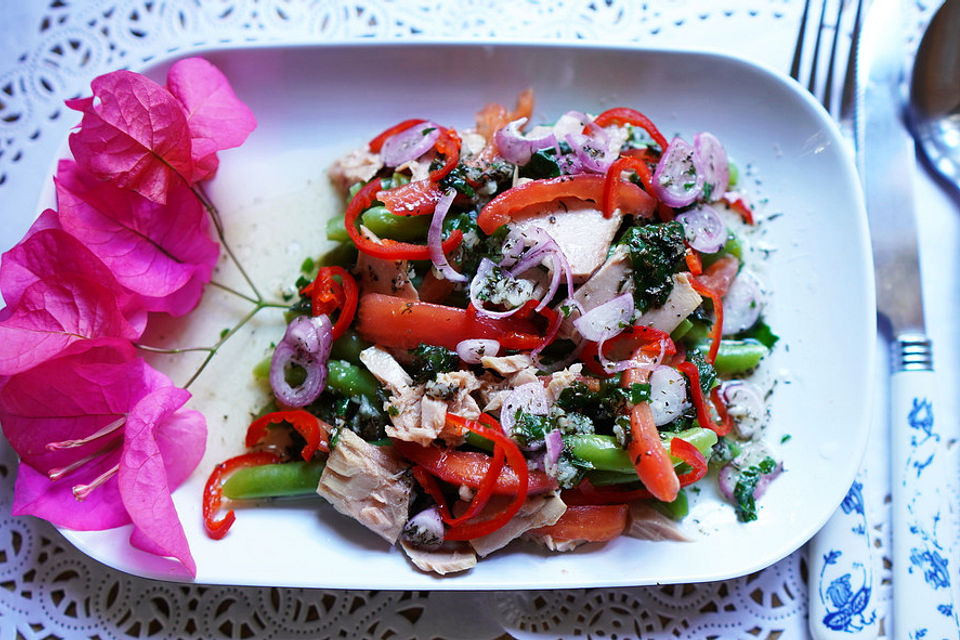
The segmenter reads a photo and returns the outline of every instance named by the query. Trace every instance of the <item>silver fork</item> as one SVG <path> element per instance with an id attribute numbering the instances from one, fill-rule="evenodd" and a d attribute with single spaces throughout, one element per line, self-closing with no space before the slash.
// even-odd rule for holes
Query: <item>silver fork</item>
<path id="1" fill-rule="evenodd" d="M 875 598 L 877 582 L 872 560 L 871 529 L 867 520 L 863 492 L 867 478 L 862 468 L 840 508 L 808 545 L 808 608 L 810 633 L 817 640 L 877 638 L 879 625 Z M 852 24 L 848 28 L 847 11 L 855 0 L 822 0 L 818 18 L 811 17 L 811 0 L 805 0 L 790 75 L 805 86 L 833 117 L 847 142 L 850 154 L 856 154 L 853 120 L 855 96 L 856 60 L 864 0 L 856 0 Z M 848 47 L 840 92 L 836 95 L 838 57 L 841 46 Z M 807 53 L 808 41 L 813 38 L 813 53 Z M 831 39 L 827 55 L 824 39 L 825 35 Z M 821 57 L 827 56 L 825 78 Z M 809 71 L 805 76 L 801 73 L 806 61 Z M 830 15 L 836 18 L 832 24 L 827 22 Z"/>
<path id="2" fill-rule="evenodd" d="M 864 0 L 856 0 L 855 13 L 850 27 L 851 33 L 839 100 L 835 98 L 837 57 L 841 41 L 846 41 L 845 12 L 854 0 L 836 0 L 835 20 L 831 25 L 827 22 L 829 8 L 833 0 L 823 0 L 815 30 L 812 54 L 807 54 L 808 27 L 813 19 L 810 13 L 812 0 L 805 0 L 790 72 L 791 77 L 805 85 L 808 91 L 815 96 L 840 125 L 847 140 L 853 141 L 853 111 L 855 96 L 856 55 L 864 6 Z M 824 33 L 833 31 L 826 68 L 826 78 L 821 78 L 820 68 Z M 804 82 L 801 71 L 805 58 L 809 58 L 809 71 Z"/>

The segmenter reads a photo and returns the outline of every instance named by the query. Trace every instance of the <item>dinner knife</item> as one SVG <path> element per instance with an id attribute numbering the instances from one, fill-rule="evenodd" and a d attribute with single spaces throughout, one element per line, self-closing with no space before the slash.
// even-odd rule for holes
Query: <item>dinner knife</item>
<path id="1" fill-rule="evenodd" d="M 890 415 L 891 447 L 893 580 L 893 638 L 956 639 L 960 634 L 953 595 L 951 546 L 955 543 L 956 533 L 945 490 L 945 468 L 946 440 L 936 419 L 937 394 L 931 341 L 925 331 L 912 183 L 915 171 L 915 146 L 904 125 L 906 62 L 904 25 L 909 23 L 900 0 L 874 0 L 866 16 L 857 58 L 858 95 L 855 111 L 855 128 L 875 265 L 878 312 L 891 343 Z"/>

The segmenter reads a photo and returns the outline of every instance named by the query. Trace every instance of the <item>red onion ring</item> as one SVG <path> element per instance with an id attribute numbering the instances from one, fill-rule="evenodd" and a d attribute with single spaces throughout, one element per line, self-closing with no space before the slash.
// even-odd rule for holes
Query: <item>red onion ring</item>
<path id="1" fill-rule="evenodd" d="M 506 434 L 511 436 L 516 420 L 516 414 L 521 411 L 533 415 L 546 415 L 549 410 L 549 402 L 542 384 L 538 382 L 531 382 L 516 387 L 507 394 L 501 407 L 500 422 Z"/>
<path id="2" fill-rule="evenodd" d="M 494 141 L 501 157 L 517 165 L 525 165 L 530 161 L 532 154 L 539 150 L 556 146 L 556 138 L 551 131 L 537 137 L 531 137 L 521 133 L 520 128 L 527 122 L 527 118 L 521 118 L 508 124 L 494 133 Z"/>
<path id="3" fill-rule="evenodd" d="M 708 132 L 701 132 L 694 135 L 694 151 L 693 162 L 698 174 L 704 177 L 704 191 L 709 187 L 710 201 L 716 201 L 721 199 L 729 186 L 729 163 L 726 151 L 721 142 L 712 134 Z"/>
<path id="4" fill-rule="evenodd" d="M 480 363 L 483 357 L 491 357 L 495 356 L 499 353 L 500 345 L 499 341 L 488 339 L 475 338 L 461 341 L 457 344 L 455 349 L 460 359 L 469 364 L 476 364 Z"/>
<path id="5" fill-rule="evenodd" d="M 527 231 L 537 236 L 537 242 L 518 264 L 511 269 L 511 274 L 515 276 L 542 262 L 549 255 L 554 262 L 551 270 L 552 274 L 551 283 L 547 291 L 536 308 L 539 313 L 554 297 L 559 287 L 561 277 L 565 277 L 566 281 L 568 298 L 572 301 L 574 288 L 572 273 L 568 260 L 559 245 L 547 231 L 540 227 L 531 227 Z"/>
<path id="6" fill-rule="evenodd" d="M 573 321 L 574 326 L 585 339 L 596 342 L 608 339 L 621 333 L 629 326 L 635 310 L 633 297 L 631 293 L 624 293 L 588 311 Z"/>
<path id="7" fill-rule="evenodd" d="M 735 277 L 723 298 L 723 322 L 722 331 L 723 335 L 731 335 L 750 328 L 757 322 L 764 306 L 762 291 L 759 282 L 754 274 L 748 270 L 742 269 Z"/>
<path id="8" fill-rule="evenodd" d="M 546 451 L 543 463 L 544 465 L 544 470 L 547 474 L 555 477 L 557 473 L 559 458 L 563 449 L 563 443 L 561 431 L 558 429 L 553 429 L 545 435 L 545 443 Z"/>
<path id="9" fill-rule="evenodd" d="M 653 176 L 652 188 L 656 197 L 671 207 L 681 207 L 689 205 L 699 197 L 703 190 L 704 178 L 697 170 L 694 163 L 694 147 L 681 138 L 675 137 L 670 143 L 661 157 Z"/>
<path id="10" fill-rule="evenodd" d="M 302 407 L 314 401 L 323 390 L 327 376 L 327 363 L 332 343 L 332 325 L 327 315 L 321 315 L 314 317 L 298 316 L 289 325 L 282 340 L 277 346 L 272 357 L 269 380 L 279 405 L 289 408 Z M 286 380 L 286 368 L 291 365 L 298 365 L 306 371 L 306 377 L 303 383 L 294 389 Z"/>
<path id="11" fill-rule="evenodd" d="M 487 258 L 483 258 L 480 263 L 473 279 L 470 283 L 470 300 L 474 307 L 478 315 L 493 318 L 505 318 L 512 315 L 521 309 L 524 305 L 520 304 L 510 309 L 503 311 L 494 311 L 487 309 L 483 306 L 483 301 L 480 296 L 481 288 L 485 282 L 494 278 L 494 269 L 500 269 L 500 266 Z M 501 268 L 501 273 L 505 273 L 511 278 L 515 277 L 508 271 L 503 271 Z"/>
<path id="12" fill-rule="evenodd" d="M 739 468 L 732 463 L 729 463 L 722 467 L 718 473 L 718 486 L 723 496 L 729 501 L 735 503 L 734 491 L 739 477 Z M 783 471 L 783 465 L 779 461 L 774 470 L 769 474 L 764 474 L 760 476 L 754 489 L 753 494 L 754 499 L 759 499 L 766 491 L 770 483 Z"/>
<path id="13" fill-rule="evenodd" d="M 723 247 L 727 239 L 727 228 L 720 214 L 711 206 L 703 204 L 695 208 L 677 215 L 676 218 L 684 227 L 685 238 L 692 248 L 703 253 L 715 253 Z"/>
<path id="14" fill-rule="evenodd" d="M 570 145 L 584 170 L 594 173 L 605 174 L 619 154 L 619 147 L 613 144 L 610 137 L 605 130 L 591 123 L 586 126 L 592 130 L 591 136 L 578 133 L 567 134 L 564 139 Z"/>
<path id="15" fill-rule="evenodd" d="M 384 141 L 380 152 L 381 158 L 385 165 L 391 167 L 397 167 L 411 160 L 415 160 L 433 148 L 440 134 L 440 126 L 433 122 L 428 121 L 408 128 L 388 138 Z"/>
<path id="16" fill-rule="evenodd" d="M 742 380 L 728 380 L 721 384 L 719 393 L 729 414 L 733 420 L 735 429 L 738 435 L 744 438 L 750 438 L 756 433 L 762 424 L 766 413 L 766 406 L 760 390 L 753 384 Z"/>
<path id="17" fill-rule="evenodd" d="M 660 427 L 672 421 L 683 412 L 687 404 L 687 389 L 686 378 L 674 368 L 666 365 L 659 365 L 653 370 L 649 378 L 650 390 L 650 406 L 656 426 Z"/>
<path id="18" fill-rule="evenodd" d="M 445 279 L 455 282 L 466 282 L 468 277 L 458 272 L 450 265 L 442 248 L 442 235 L 443 223 L 457 192 L 452 188 L 446 190 L 438 201 L 435 208 L 428 231 L 427 242 L 432 262 L 438 271 Z"/>

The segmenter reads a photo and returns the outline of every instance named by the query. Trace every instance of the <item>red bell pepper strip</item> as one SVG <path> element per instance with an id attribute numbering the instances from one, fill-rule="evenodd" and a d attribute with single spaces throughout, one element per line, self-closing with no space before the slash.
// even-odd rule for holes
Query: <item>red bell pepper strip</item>
<path id="1" fill-rule="evenodd" d="M 671 455 L 675 457 L 679 458 L 692 468 L 690 471 L 678 476 L 680 487 L 684 487 L 700 480 L 706 475 L 708 467 L 706 459 L 702 453 L 693 445 L 686 441 L 675 436 L 671 441 L 670 448 Z"/>
<path id="2" fill-rule="evenodd" d="M 702 263 L 700 253 L 688 246 L 686 248 L 685 260 L 688 270 L 693 276 L 700 276 L 703 272 Z"/>
<path id="3" fill-rule="evenodd" d="M 603 215 L 608 218 L 612 216 L 614 211 L 619 207 L 619 198 L 622 173 L 627 170 L 633 170 L 639 177 L 647 193 L 652 193 L 652 174 L 647 164 L 643 159 L 627 156 L 622 156 L 613 162 L 605 175 L 603 191 L 602 210 Z"/>
<path id="4" fill-rule="evenodd" d="M 470 540 L 490 534 L 504 526 L 520 509 L 526 500 L 529 489 L 529 472 L 525 458 L 514 441 L 495 429 L 484 426 L 480 422 L 466 419 L 448 412 L 446 416 L 446 421 L 458 427 L 467 429 L 494 442 L 496 447 L 501 447 L 508 463 L 517 478 L 515 497 L 504 510 L 487 520 L 460 524 L 448 528 L 445 534 L 446 540 Z M 501 471 L 497 479 L 503 475 Z"/>
<path id="5" fill-rule="evenodd" d="M 728 434 L 732 429 L 733 425 L 733 421 L 728 411 L 725 403 L 720 395 L 720 387 L 718 386 L 711 390 L 710 398 L 720 419 L 721 423 L 717 433 Z"/>
<path id="6" fill-rule="evenodd" d="M 478 490 L 492 462 L 492 456 L 482 452 L 451 449 L 435 445 L 423 446 L 416 443 L 394 440 L 392 445 L 400 455 L 414 464 L 422 466 L 433 476 L 454 485 L 464 485 Z M 518 488 L 518 475 L 509 467 L 504 467 L 497 479 L 492 494 L 511 496 L 516 495 Z M 542 471 L 535 470 L 528 472 L 528 494 L 538 494 L 553 490 L 558 486 L 556 480 Z"/>
<path id="7" fill-rule="evenodd" d="M 332 330 L 332 338 L 336 340 L 342 336 L 353 321 L 357 308 L 359 291 L 355 279 L 343 267 L 335 266 L 329 266 L 320 268 L 314 281 L 302 289 L 300 293 L 311 296 L 311 311 L 314 317 L 322 314 L 331 315 L 338 307 L 340 311 Z M 334 280 L 334 276 L 338 276 L 341 280 L 339 284 Z"/>
<path id="8" fill-rule="evenodd" d="M 424 467 L 417 465 L 412 468 L 412 474 L 417 482 L 434 501 L 440 510 L 441 518 L 445 521 L 451 517 L 448 503 L 445 497 L 435 479 Z"/>
<path id="9" fill-rule="evenodd" d="M 377 177 L 360 189 L 347 205 L 345 216 L 345 227 L 348 234 L 359 251 L 371 256 L 391 260 L 407 259 L 412 260 L 431 260 L 429 246 L 396 241 L 389 239 L 382 239 L 378 242 L 373 241 L 362 235 L 357 227 L 358 219 L 363 212 L 372 205 L 381 189 L 381 180 Z M 460 245 L 463 235 L 459 229 L 454 231 L 441 245 L 444 253 L 448 253 Z"/>
<path id="10" fill-rule="evenodd" d="M 383 144 L 387 139 L 408 129 L 418 124 L 420 124 L 427 121 L 423 119 L 408 119 L 388 128 L 379 134 L 368 143 L 369 150 L 375 153 L 379 153 Z"/>
<path id="11" fill-rule="evenodd" d="M 219 520 L 215 519 L 217 513 L 221 506 L 223 497 L 222 490 L 222 483 L 224 476 L 242 467 L 258 466 L 279 463 L 282 457 L 277 454 L 268 452 L 252 452 L 233 457 L 217 465 L 213 470 L 206 483 L 203 494 L 202 510 L 204 521 L 204 527 L 209 537 L 218 540 L 224 537 L 235 520 L 234 510 L 230 510 Z"/>
<path id="12" fill-rule="evenodd" d="M 711 429 L 716 432 L 718 436 L 723 436 L 730 432 L 730 424 L 728 421 L 720 424 L 715 423 L 710 414 L 707 406 L 705 397 L 701 388 L 699 372 L 695 364 L 689 361 L 685 361 L 675 364 L 676 368 L 686 375 L 689 381 L 689 388 L 692 401 L 696 410 L 697 420 L 700 426 Z"/>
<path id="13" fill-rule="evenodd" d="M 555 540 L 584 540 L 588 542 L 605 542 L 616 538 L 622 534 L 626 526 L 627 521 L 628 507 L 624 504 L 612 504 L 610 505 L 576 505 L 568 506 L 566 510 L 555 524 L 530 530 L 529 533 L 537 535 L 549 535 Z"/>
<path id="14" fill-rule="evenodd" d="M 645 356 L 657 357 L 663 344 L 663 358 L 669 357 L 677 353 L 676 346 L 668 333 L 646 325 L 637 324 L 605 342 L 603 349 L 604 356 L 610 359 L 611 353 L 615 350 L 622 353 L 622 359 L 639 348 Z M 608 378 L 612 376 L 600 364 L 598 346 L 597 342 L 587 342 L 580 355 L 581 360 L 588 369 L 598 377 Z"/>
<path id="15" fill-rule="evenodd" d="M 406 299 L 388 295 L 371 293 L 361 297 L 358 308 L 356 330 L 364 338 L 376 344 L 402 349 L 413 349 L 422 343 L 454 349 L 459 342 L 468 338 L 484 338 L 497 340 L 503 349 L 532 350 L 544 340 L 538 329 L 530 320 L 514 316 L 500 319 L 486 318 L 466 309 Z"/>
<path id="16" fill-rule="evenodd" d="M 607 110 L 597 116 L 593 123 L 601 127 L 606 127 L 612 124 L 621 125 L 629 124 L 643 128 L 659 146 L 661 150 L 665 150 L 669 144 L 666 139 L 649 118 L 640 112 L 631 108 L 620 107 Z"/>
<path id="17" fill-rule="evenodd" d="M 446 524 L 451 527 L 455 527 L 465 524 L 481 513 L 493 495 L 497 480 L 503 469 L 506 458 L 505 450 L 500 441 L 494 441 L 493 459 L 487 471 L 484 475 L 479 487 L 465 512 L 457 518 L 445 519 Z M 482 414 L 481 420 L 485 417 L 490 419 L 483 422 L 502 434 L 502 428 L 492 417 Z"/>
<path id="18" fill-rule="evenodd" d="M 719 348 L 722 336 L 723 316 L 722 298 L 716 291 L 704 285 L 696 278 L 691 278 L 690 282 L 693 289 L 702 295 L 710 299 L 713 304 L 714 312 L 714 322 L 710 330 L 709 335 L 711 339 L 711 346 L 705 360 L 712 365 L 715 361 Z"/>
<path id="19" fill-rule="evenodd" d="M 448 175 L 458 164 L 461 146 L 461 139 L 454 129 L 445 128 L 441 130 L 440 135 L 435 144 L 435 148 L 444 158 L 444 163 L 441 167 L 430 172 L 430 180 L 435 183 L 438 182 Z"/>
<path id="20" fill-rule="evenodd" d="M 253 447 L 267 436 L 269 425 L 274 424 L 289 423 L 306 440 L 306 444 L 302 450 L 301 455 L 305 461 L 309 461 L 317 450 L 329 452 L 329 434 L 332 427 L 307 411 L 300 409 L 292 410 L 271 412 L 253 421 L 248 428 L 245 443 L 248 448 Z"/>
<path id="21" fill-rule="evenodd" d="M 528 207 L 549 202 L 563 198 L 575 198 L 600 204 L 604 201 L 604 176 L 588 174 L 565 176 L 530 181 L 519 185 L 501 193 L 484 206 L 477 218 L 477 224 L 484 233 L 491 234 L 499 227 L 510 222 L 514 214 Z M 621 209 L 626 212 L 650 218 L 656 206 L 656 200 L 637 185 L 627 182 L 619 181 L 617 188 L 617 196 Z"/>
<path id="22" fill-rule="evenodd" d="M 752 225 L 755 223 L 753 213 L 751 209 L 746 203 L 742 196 L 737 196 L 733 197 L 726 195 L 720 200 L 740 215 L 741 219 L 747 224 Z"/>

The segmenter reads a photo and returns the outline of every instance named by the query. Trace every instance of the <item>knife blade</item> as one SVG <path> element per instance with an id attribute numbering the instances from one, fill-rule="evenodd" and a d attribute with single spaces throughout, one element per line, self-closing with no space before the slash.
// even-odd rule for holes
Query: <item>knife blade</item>
<path id="1" fill-rule="evenodd" d="M 855 128 L 875 265 L 878 312 L 887 324 L 881 323 L 891 341 L 890 416 L 893 564 L 893 638 L 958 638 L 958 626 L 948 563 L 956 537 L 944 489 L 946 476 L 942 463 L 946 442 L 935 423 L 936 389 L 932 344 L 925 331 L 914 200 L 915 145 L 904 123 L 906 64 L 905 13 L 900 0 L 874 0 L 866 16 L 857 57 L 858 96 L 855 111 Z"/>

